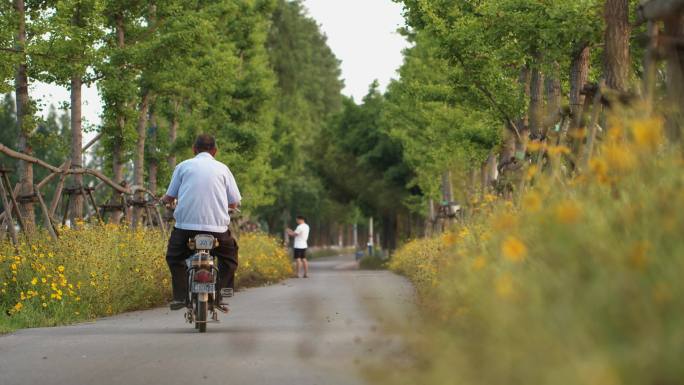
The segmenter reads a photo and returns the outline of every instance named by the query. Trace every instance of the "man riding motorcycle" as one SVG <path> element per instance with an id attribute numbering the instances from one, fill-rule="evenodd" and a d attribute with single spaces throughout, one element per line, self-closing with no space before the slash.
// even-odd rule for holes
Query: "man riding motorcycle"
<path id="1" fill-rule="evenodd" d="M 214 136 L 202 134 L 197 137 L 193 147 L 195 157 L 182 162 L 176 166 L 166 194 L 163 198 L 164 203 L 171 204 L 177 199 L 177 203 L 174 214 L 175 225 L 169 239 L 166 257 L 172 276 L 173 300 L 170 304 L 171 311 L 185 308 L 188 304 L 188 289 L 186 259 L 194 253 L 188 246 L 188 240 L 198 234 L 211 234 L 218 240 L 219 246 L 210 252 L 217 258 L 219 272 L 217 293 L 222 293 L 224 288 L 234 289 L 234 275 L 238 265 L 238 245 L 228 228 L 230 222 L 229 209 L 237 209 L 241 202 L 241 196 L 234 176 L 226 165 L 214 159 L 217 149 Z M 228 312 L 226 298 L 218 294 L 215 306 L 224 312 Z"/>

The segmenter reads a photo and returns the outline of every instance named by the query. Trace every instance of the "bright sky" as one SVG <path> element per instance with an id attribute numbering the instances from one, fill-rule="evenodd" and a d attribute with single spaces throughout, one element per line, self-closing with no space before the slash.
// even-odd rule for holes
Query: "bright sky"
<path id="1" fill-rule="evenodd" d="M 304 5 L 309 9 L 310 16 L 317 20 L 328 39 L 328 44 L 341 62 L 342 74 L 346 86 L 343 92 L 359 102 L 367 92 L 369 86 L 375 79 L 379 80 L 383 91 L 391 78 L 396 77 L 396 71 L 402 63 L 402 51 L 409 44 L 395 31 L 405 23 L 401 15 L 402 6 L 389 0 L 303 0 Z M 43 115 L 47 115 L 48 108 L 51 103 L 58 107 L 69 102 L 69 94 L 66 88 L 47 84 L 34 84 L 31 88 L 31 97 L 40 99 Z M 99 125 L 102 111 L 102 104 L 95 85 L 83 89 L 83 105 L 84 124 Z"/>
<path id="2" fill-rule="evenodd" d="M 396 77 L 396 71 L 403 62 L 402 50 L 408 46 L 406 40 L 395 31 L 404 25 L 401 5 L 390 0 L 304 0 L 303 4 L 309 9 L 309 14 L 320 23 L 322 31 L 328 36 L 328 43 L 338 58 L 342 61 L 341 68 L 346 87 L 343 92 L 359 102 L 367 93 L 369 86 L 376 78 L 379 82 L 383 91 L 391 78 Z"/>

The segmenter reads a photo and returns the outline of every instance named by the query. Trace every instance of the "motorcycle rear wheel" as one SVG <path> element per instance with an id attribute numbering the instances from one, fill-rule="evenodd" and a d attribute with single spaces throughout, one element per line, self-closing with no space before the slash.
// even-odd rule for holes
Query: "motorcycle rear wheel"
<path id="1" fill-rule="evenodd" d="M 198 307 L 196 323 L 196 328 L 202 333 L 206 332 L 207 325 L 208 305 L 208 301 L 198 301 Z"/>

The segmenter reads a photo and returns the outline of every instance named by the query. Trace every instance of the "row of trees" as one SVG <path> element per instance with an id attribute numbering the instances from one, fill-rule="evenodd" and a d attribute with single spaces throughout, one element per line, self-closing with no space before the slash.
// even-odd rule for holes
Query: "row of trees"
<path id="1" fill-rule="evenodd" d="M 316 23 L 308 17 L 299 1 L 272 0 L 240 1 L 71 0 L 45 1 L 17 0 L 0 4 L 0 91 L 8 92 L 14 88 L 16 108 L 3 116 L 13 115 L 15 123 L 4 125 L 2 143 L 59 166 L 69 156 L 72 168 L 83 167 L 82 85 L 97 84 L 104 106 L 101 127 L 95 127 L 102 135 L 92 160 L 117 182 L 148 187 L 155 194 L 166 184 L 177 161 L 189 156 L 190 143 L 198 132 L 215 133 L 220 147 L 218 158 L 232 167 L 243 191 L 247 211 L 266 219 L 271 228 L 278 228 L 298 210 L 312 214 L 333 204 L 325 198 L 324 189 L 307 166 L 308 154 L 325 120 L 342 107 L 339 63 L 327 45 Z M 59 126 L 51 125 L 37 115 L 38 101 L 30 99 L 28 88 L 35 81 L 67 86 L 71 93 L 69 116 Z M 21 186 L 19 196 L 30 197 L 37 179 L 31 163 L 18 162 L 16 175 Z M 83 196 L 75 195 L 72 200 L 72 216 L 83 217 Z M 69 140 L 51 143 L 56 156 L 49 156 L 44 150 L 46 138 L 65 138 Z M 35 217 L 33 203 L 25 202 L 21 209 L 30 223 Z M 82 175 L 74 175 L 70 183 L 77 186 L 84 183 Z M 118 222 L 121 212 L 115 212 L 110 220 Z"/>
<path id="2" fill-rule="evenodd" d="M 568 172 L 575 170 L 582 155 L 582 144 L 589 125 L 585 97 L 592 94 L 588 84 L 603 82 L 602 95 L 609 95 L 608 89 L 628 100 L 641 91 L 637 80 L 643 72 L 644 45 L 647 39 L 645 26 L 636 27 L 637 0 L 532 1 L 528 0 L 395 0 L 403 4 L 407 26 L 402 32 L 414 45 L 405 52 L 404 63 L 399 71 L 399 79 L 392 82 L 383 95 L 373 87 L 361 105 L 346 102 L 344 111 L 328 128 L 321 140 L 319 171 L 328 185 L 340 195 L 341 201 L 356 202 L 367 215 L 381 218 L 386 247 L 394 246 L 393 239 L 416 235 L 416 230 L 429 232 L 436 223 L 437 201 L 446 209 L 455 199 L 467 213 L 468 205 L 488 192 L 511 196 L 520 188 L 524 170 L 530 162 L 529 142 L 564 144 L 573 151 L 565 158 Z M 665 80 L 663 72 L 658 71 L 656 80 L 662 84 Z M 428 219 L 423 224 L 415 217 Z"/>
<path id="3" fill-rule="evenodd" d="M 0 73 L 5 92 L 15 82 L 18 148 L 27 155 L 39 148 L 40 127 L 50 127 L 38 121 L 26 88 L 29 78 L 68 86 L 72 93 L 68 131 L 72 168 L 82 165 L 82 135 L 80 88 L 95 81 L 105 102 L 101 141 L 95 160 L 116 180 L 147 186 L 153 191 L 166 184 L 177 159 L 188 157 L 191 139 L 200 131 L 216 133 L 220 144 L 219 159 L 232 166 L 243 189 L 248 211 L 275 233 L 298 212 L 308 216 L 319 231 L 332 232 L 342 224 L 358 223 L 362 217 L 374 217 L 380 225 L 383 246 L 392 249 L 400 238 L 420 235 L 435 224 L 439 204 L 449 207 L 454 200 L 464 205 L 488 191 L 513 195 L 528 159 L 527 145 L 531 140 L 544 142 L 564 134 L 575 153 L 568 157 L 568 170 L 576 167 L 586 122 L 585 85 L 603 79 L 607 87 L 625 95 L 637 90 L 634 80 L 644 71 L 642 61 L 646 29 L 634 26 L 636 0 L 533 1 L 529 0 L 403 0 L 407 27 L 401 31 L 412 44 L 396 79 L 383 94 L 374 83 L 361 103 L 342 97 L 339 65 L 315 22 L 307 17 L 299 1 L 274 0 L 201 2 L 197 1 L 87 0 L 16 2 L 1 9 Z M 29 164 L 19 166 L 23 195 L 30 195 L 34 178 Z M 31 216 L 29 203 L 23 209 Z"/>

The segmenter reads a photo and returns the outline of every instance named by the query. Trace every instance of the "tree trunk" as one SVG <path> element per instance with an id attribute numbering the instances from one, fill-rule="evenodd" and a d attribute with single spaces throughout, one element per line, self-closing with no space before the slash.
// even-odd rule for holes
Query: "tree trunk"
<path id="1" fill-rule="evenodd" d="M 126 100 L 119 100 L 121 110 L 118 111 L 119 115 L 117 118 L 117 131 L 113 138 L 112 155 L 112 166 L 113 180 L 120 184 L 124 182 L 124 166 L 125 162 L 124 157 L 124 140 L 123 136 L 126 128 L 126 120 L 122 106 L 126 104 Z M 125 49 L 125 39 L 124 18 L 122 13 L 116 16 L 117 49 Z M 115 224 L 119 224 L 123 215 L 123 210 L 114 210 L 109 221 Z M 116 196 L 112 198 L 111 203 L 118 204 L 118 200 Z M 121 67 L 121 71 L 125 70 Z"/>
<path id="2" fill-rule="evenodd" d="M 560 120 L 561 114 L 561 98 L 560 67 L 557 61 L 552 64 L 552 72 L 546 77 L 545 82 L 547 106 L 546 111 L 547 120 L 546 118 L 545 130 L 553 126 Z"/>
<path id="3" fill-rule="evenodd" d="M 682 136 L 682 121 L 684 113 L 684 47 L 680 44 L 671 44 L 666 51 L 667 65 L 667 87 L 669 110 L 672 111 L 667 117 L 666 130 L 668 137 L 671 141 L 680 141 Z M 680 15 L 673 15 L 669 18 L 665 20 L 665 34 L 673 39 L 677 39 L 681 40 L 684 33 L 684 16 Z"/>
<path id="4" fill-rule="evenodd" d="M 146 133 L 148 118 L 149 120 L 148 114 L 150 98 L 151 96 L 149 91 L 144 91 L 141 101 L 140 107 L 140 111 L 137 124 L 137 135 L 136 148 L 134 162 L 134 171 L 133 184 L 142 187 L 144 184 L 144 164 Z M 133 211 L 132 227 L 136 228 L 141 218 L 142 211 L 142 207 L 135 207 Z M 140 200 L 144 199 L 144 193 L 138 193 L 135 200 Z"/>
<path id="5" fill-rule="evenodd" d="M 158 124 L 156 112 L 154 105 L 151 109 L 150 118 L 150 125 L 148 143 L 149 143 L 148 148 L 150 149 L 150 153 L 148 171 L 148 188 L 156 197 L 157 193 L 158 173 L 159 160 L 157 156 Z"/>
<path id="6" fill-rule="evenodd" d="M 518 120 L 517 124 L 520 136 L 515 135 L 515 144 L 514 157 L 518 158 L 525 155 L 527 141 L 529 133 L 529 110 Z M 528 67 L 524 67 L 520 73 L 519 80 L 519 84 L 523 90 L 524 96 L 529 100 L 531 93 L 531 71 Z M 502 162 L 507 161 L 507 159 L 503 159 Z"/>
<path id="7" fill-rule="evenodd" d="M 396 237 L 397 231 L 397 222 L 396 215 L 390 214 L 383 215 L 382 222 L 382 228 L 380 240 L 380 246 L 385 250 L 391 252 L 396 249 L 397 241 Z"/>
<path id="8" fill-rule="evenodd" d="M 590 62 L 590 49 L 589 44 L 583 41 L 573 55 L 571 67 L 570 80 L 570 93 L 569 97 L 570 107 L 573 119 L 572 126 L 573 129 L 577 128 L 581 126 L 581 120 L 583 112 L 582 107 L 584 103 L 584 96 L 580 93 L 587 82 Z"/>
<path id="9" fill-rule="evenodd" d="M 83 166 L 82 161 L 83 158 L 82 153 L 82 105 L 81 101 L 82 91 L 82 77 L 78 74 L 74 74 L 71 79 L 71 164 L 71 168 L 80 168 Z M 85 197 L 79 194 L 73 194 L 70 200 L 71 204 L 70 213 L 71 213 L 72 227 L 76 219 L 83 219 L 83 209 Z M 83 185 L 83 174 L 74 174 L 73 179 L 74 183 L 74 187 L 79 187 Z"/>
<path id="10" fill-rule="evenodd" d="M 23 0 L 15 0 L 14 6 L 17 13 L 18 23 L 18 28 L 16 38 L 17 49 L 22 52 L 22 58 L 16 69 L 16 77 L 15 81 L 16 91 L 16 113 L 17 123 L 19 130 L 19 138 L 18 143 L 19 151 L 28 155 L 32 155 L 32 147 L 30 143 L 30 134 L 33 130 L 34 125 L 30 103 L 28 89 L 27 59 L 25 54 L 25 50 L 27 42 L 25 4 Z M 33 195 L 33 167 L 31 163 L 24 161 L 18 161 L 18 170 L 22 196 L 29 196 Z M 26 223 L 28 230 L 32 231 L 35 227 L 35 212 L 33 203 L 21 203 L 20 207 Z"/>
<path id="11" fill-rule="evenodd" d="M 172 116 L 171 123 L 169 130 L 169 154 L 167 158 L 167 162 L 170 170 L 174 170 L 176 165 L 175 144 L 177 137 L 177 133 L 179 125 L 179 116 L 178 118 L 179 110 L 179 102 L 175 100 L 174 105 L 174 111 Z"/>
<path id="12" fill-rule="evenodd" d="M 607 87 L 623 92 L 628 91 L 630 66 L 629 39 L 631 31 L 631 26 L 628 19 L 629 13 L 629 0 L 606 0 L 604 8 L 604 14 L 606 27 L 605 34 L 604 67 L 604 74 Z"/>
<path id="13" fill-rule="evenodd" d="M 541 54 L 536 53 L 534 54 L 535 62 L 533 68 L 531 69 L 530 84 L 530 94 L 529 117 L 530 132 L 533 137 L 538 139 L 540 137 L 543 126 L 543 75 L 540 69 L 537 67 L 541 65 Z"/>

